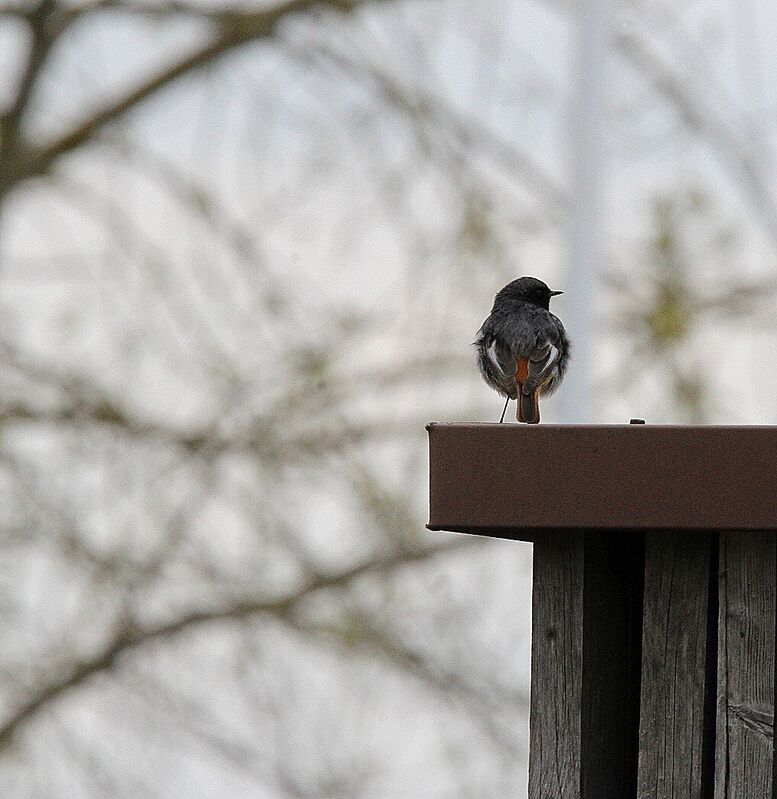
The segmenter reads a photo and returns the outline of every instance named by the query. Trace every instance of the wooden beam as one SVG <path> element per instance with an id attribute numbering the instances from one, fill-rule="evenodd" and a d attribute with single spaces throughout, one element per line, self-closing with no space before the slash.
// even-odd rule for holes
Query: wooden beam
<path id="1" fill-rule="evenodd" d="M 582 640 L 584 544 L 581 536 L 561 534 L 550 539 L 536 542 L 534 546 L 533 571 L 530 737 L 529 770 L 529 799 L 579 799 L 581 734 L 580 711 L 582 699 Z"/>
<path id="2" fill-rule="evenodd" d="M 643 547 L 640 536 L 589 532 L 582 536 L 562 532 L 535 542 L 532 629 L 532 680 L 529 780 L 529 799 L 597 799 L 635 795 L 640 664 L 640 621 L 642 602 Z"/>
<path id="3" fill-rule="evenodd" d="M 714 744 L 715 624 L 717 617 L 715 597 L 710 590 L 716 570 L 714 536 L 710 534 L 685 535 L 654 533 L 646 536 L 641 699 L 639 751 L 638 799 L 700 799 L 711 794 Z"/>
<path id="4" fill-rule="evenodd" d="M 774 746 L 773 732 L 774 712 L 776 587 L 777 567 L 775 535 L 764 533 L 737 534 L 723 533 L 720 541 L 717 720 L 715 799 L 738 799 L 742 797 L 773 797 Z"/>

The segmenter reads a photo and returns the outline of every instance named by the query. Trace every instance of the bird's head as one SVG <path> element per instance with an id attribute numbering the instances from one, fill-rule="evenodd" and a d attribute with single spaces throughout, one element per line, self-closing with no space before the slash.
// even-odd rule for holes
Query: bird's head
<path id="1" fill-rule="evenodd" d="M 531 277 L 522 277 L 506 285 L 497 295 L 497 301 L 501 298 L 525 301 L 541 307 L 545 309 L 549 309 L 550 297 L 564 293 L 561 291 L 553 291 L 541 280 Z"/>

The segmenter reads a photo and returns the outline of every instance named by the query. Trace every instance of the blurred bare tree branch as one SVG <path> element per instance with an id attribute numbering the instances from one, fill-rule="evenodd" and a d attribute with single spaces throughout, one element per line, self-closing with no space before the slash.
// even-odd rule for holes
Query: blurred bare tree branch
<path id="1" fill-rule="evenodd" d="M 223 10 L 215 11 L 177 4 L 151 9 L 109 1 L 92 3 L 73 9 L 62 8 L 51 0 L 44 0 L 31 10 L 19 15 L 29 24 L 32 34 L 27 61 L 15 98 L 9 109 L 0 116 L 0 199 L 20 182 L 45 173 L 56 160 L 89 142 L 109 124 L 116 121 L 145 101 L 179 79 L 207 66 L 224 55 L 245 44 L 274 36 L 280 24 L 289 18 L 320 8 L 330 8 L 347 14 L 362 4 L 363 0 L 292 0 L 258 11 Z M 87 15 L 124 9 L 133 13 L 151 13 L 156 16 L 191 15 L 205 20 L 211 24 L 213 32 L 206 42 L 127 91 L 123 96 L 92 113 L 73 129 L 44 144 L 35 145 L 23 139 L 21 127 L 29 99 L 49 52 L 70 25 Z"/>
<path id="2" fill-rule="evenodd" d="M 122 625 L 102 648 L 89 659 L 72 665 L 62 678 L 33 689 L 27 700 L 0 724 L 0 746 L 6 745 L 19 726 L 50 703 L 78 687 L 95 675 L 114 668 L 118 659 L 139 648 L 158 640 L 167 638 L 201 625 L 222 622 L 234 622 L 264 615 L 274 615 L 282 619 L 292 617 L 298 605 L 319 591 L 346 588 L 353 580 L 378 573 L 384 573 L 464 547 L 471 547 L 473 542 L 462 540 L 453 544 L 441 545 L 431 549 L 399 551 L 387 556 L 373 558 L 336 574 L 316 575 L 285 595 L 268 599 L 243 598 L 223 606 L 189 613 L 154 626 L 143 626 L 129 618 L 123 619 Z M 393 655 L 414 663 L 413 668 L 417 668 L 413 658 L 396 648 Z"/>

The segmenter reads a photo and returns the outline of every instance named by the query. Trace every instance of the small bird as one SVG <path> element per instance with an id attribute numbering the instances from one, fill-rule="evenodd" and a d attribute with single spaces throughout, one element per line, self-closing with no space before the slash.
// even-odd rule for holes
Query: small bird
<path id="1" fill-rule="evenodd" d="M 560 291 L 551 291 L 545 283 L 533 277 L 522 277 L 509 283 L 497 293 L 491 312 L 478 332 L 474 344 L 477 348 L 479 369 L 486 383 L 507 398 L 500 423 L 510 399 L 518 399 L 516 417 L 519 422 L 534 424 L 540 422 L 539 395 L 552 393 L 562 381 L 569 360 L 570 346 L 563 324 L 549 309 L 550 297 L 564 293 Z"/>

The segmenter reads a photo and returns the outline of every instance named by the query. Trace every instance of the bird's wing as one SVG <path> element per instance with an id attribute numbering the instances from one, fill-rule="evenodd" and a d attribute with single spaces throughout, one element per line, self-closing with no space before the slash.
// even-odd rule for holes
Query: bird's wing
<path id="1" fill-rule="evenodd" d="M 502 339 L 497 336 L 493 335 L 485 344 L 486 355 L 496 369 L 508 378 L 514 372 L 514 360 L 510 348 Z"/>
<path id="2" fill-rule="evenodd" d="M 538 389 L 545 391 L 552 390 L 559 378 L 562 365 L 563 345 L 555 330 L 538 333 L 536 342 L 528 358 L 527 376 L 523 384 L 523 393 L 531 394 Z"/>
<path id="3" fill-rule="evenodd" d="M 478 362 L 483 377 L 491 387 L 507 396 L 514 398 L 518 395 L 513 376 L 515 362 L 510 349 L 496 329 L 490 316 L 479 331 L 474 342 L 477 348 L 479 357 Z"/>

